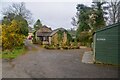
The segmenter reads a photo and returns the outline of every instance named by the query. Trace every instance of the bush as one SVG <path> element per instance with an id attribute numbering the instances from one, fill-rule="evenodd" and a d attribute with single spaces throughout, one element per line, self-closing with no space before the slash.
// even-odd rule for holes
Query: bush
<path id="1" fill-rule="evenodd" d="M 38 44 L 36 40 L 36 39 L 33 38 L 32 41 L 33 44 Z"/>
<path id="2" fill-rule="evenodd" d="M 70 46 L 70 49 L 80 49 L 80 47 L 78 46 Z"/>
<path id="3" fill-rule="evenodd" d="M 53 45 L 45 45 L 44 48 L 49 49 L 55 49 L 55 46 Z"/>
<path id="4" fill-rule="evenodd" d="M 2 26 L 0 24 L 0 48 L 2 45 L 2 34 L 1 36 L 2 32 Z"/>
<path id="5" fill-rule="evenodd" d="M 49 49 L 80 49 L 80 47 L 78 46 L 76 46 L 72 45 L 74 46 L 62 45 L 63 46 L 57 45 L 44 45 L 44 48 Z"/>
<path id="6" fill-rule="evenodd" d="M 9 50 L 16 48 L 14 47 L 19 47 L 24 45 L 23 41 L 24 41 L 25 36 L 21 33 L 20 32 L 20 27 L 17 26 L 19 26 L 19 22 L 18 22 L 14 20 L 13 20 L 11 24 L 12 25 L 7 26 L 9 25 L 2 25 L 2 50 L 11 49 Z"/>
<path id="7" fill-rule="evenodd" d="M 64 46 L 61 48 L 65 49 L 69 49 L 69 47 L 68 46 Z"/>
<path id="8" fill-rule="evenodd" d="M 81 31 L 79 38 L 78 36 L 77 41 L 81 43 L 82 46 L 88 46 L 89 47 L 91 45 L 92 41 L 92 36 L 90 32 L 84 32 L 86 31 L 82 32 Z"/>
<path id="9" fill-rule="evenodd" d="M 60 49 L 61 47 L 59 44 L 55 46 L 57 48 L 55 49 Z"/>

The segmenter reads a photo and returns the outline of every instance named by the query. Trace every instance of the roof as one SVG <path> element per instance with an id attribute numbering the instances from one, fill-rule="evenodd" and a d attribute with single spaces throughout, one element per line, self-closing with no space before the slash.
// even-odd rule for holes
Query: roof
<path id="1" fill-rule="evenodd" d="M 51 28 L 48 27 L 44 25 L 45 26 L 43 26 L 36 32 L 52 32 Z"/>
<path id="2" fill-rule="evenodd" d="M 98 32 L 99 32 L 109 29 L 116 27 L 118 26 L 116 25 L 120 25 L 120 21 L 119 23 L 114 23 L 116 24 L 109 25 L 102 29 L 98 30 L 97 31 L 93 33 L 93 35 Z"/>
<path id="3" fill-rule="evenodd" d="M 63 28 L 59 28 L 52 31 L 53 30 L 50 30 L 47 31 L 43 29 L 42 31 L 42 29 L 37 31 L 37 36 L 52 36 L 60 30 L 61 31 L 65 31 L 65 29 Z M 49 28 L 45 26 L 44 26 L 44 28 Z"/>
<path id="4" fill-rule="evenodd" d="M 60 28 L 53 30 L 51 34 L 49 35 L 52 36 L 60 30 L 61 31 L 65 31 L 65 29 L 63 28 Z"/>
<path id="5" fill-rule="evenodd" d="M 46 26 L 45 24 L 43 27 L 42 25 L 42 28 L 46 28 L 52 31 L 52 29 L 51 28 Z"/>
<path id="6" fill-rule="evenodd" d="M 50 36 L 51 32 L 37 32 L 37 36 Z"/>

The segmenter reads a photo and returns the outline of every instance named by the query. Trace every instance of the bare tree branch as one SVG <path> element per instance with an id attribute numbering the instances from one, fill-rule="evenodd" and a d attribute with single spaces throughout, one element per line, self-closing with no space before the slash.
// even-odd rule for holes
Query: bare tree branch
<path id="1" fill-rule="evenodd" d="M 109 13 L 109 23 L 112 24 L 116 23 L 120 21 L 120 0 L 111 0 L 111 2 L 109 2 L 109 7 L 111 8 L 108 9 Z"/>
<path id="2" fill-rule="evenodd" d="M 23 17 L 23 18 L 27 20 L 29 24 L 32 22 L 32 16 L 31 18 L 32 14 L 27 8 L 26 10 L 25 3 L 21 2 L 22 3 L 14 3 L 7 8 L 3 11 L 3 15 L 5 15 L 5 16 L 10 14 L 8 13 L 12 13 L 16 15 L 14 16 L 19 15 Z"/>

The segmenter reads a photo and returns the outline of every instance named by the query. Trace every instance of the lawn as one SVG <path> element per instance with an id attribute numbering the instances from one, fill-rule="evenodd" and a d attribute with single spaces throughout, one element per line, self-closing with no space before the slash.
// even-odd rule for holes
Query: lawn
<path id="1" fill-rule="evenodd" d="M 25 53 L 26 49 L 25 51 L 25 48 L 17 48 L 11 51 L 7 50 L 2 52 L 2 54 L 0 54 L 0 59 L 2 57 L 4 59 L 13 59 Z"/>
<path id="2" fill-rule="evenodd" d="M 0 52 L 0 60 L 2 58 L 2 54 Z"/>

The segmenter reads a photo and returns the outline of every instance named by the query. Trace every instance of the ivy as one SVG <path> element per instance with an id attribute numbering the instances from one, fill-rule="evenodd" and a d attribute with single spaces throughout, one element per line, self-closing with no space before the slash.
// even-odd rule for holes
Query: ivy
<path id="1" fill-rule="evenodd" d="M 63 40 L 62 41 L 63 36 L 63 32 L 60 30 L 57 32 L 58 36 L 58 40 L 59 44 L 61 44 Z"/>
<path id="2" fill-rule="evenodd" d="M 60 30 L 57 32 L 58 36 L 58 40 L 59 44 L 62 44 L 64 40 L 63 41 L 64 31 L 67 35 L 67 41 L 66 45 L 70 45 L 71 40 L 72 42 L 72 37 L 71 36 L 68 32 L 67 30 L 62 31 Z"/>

